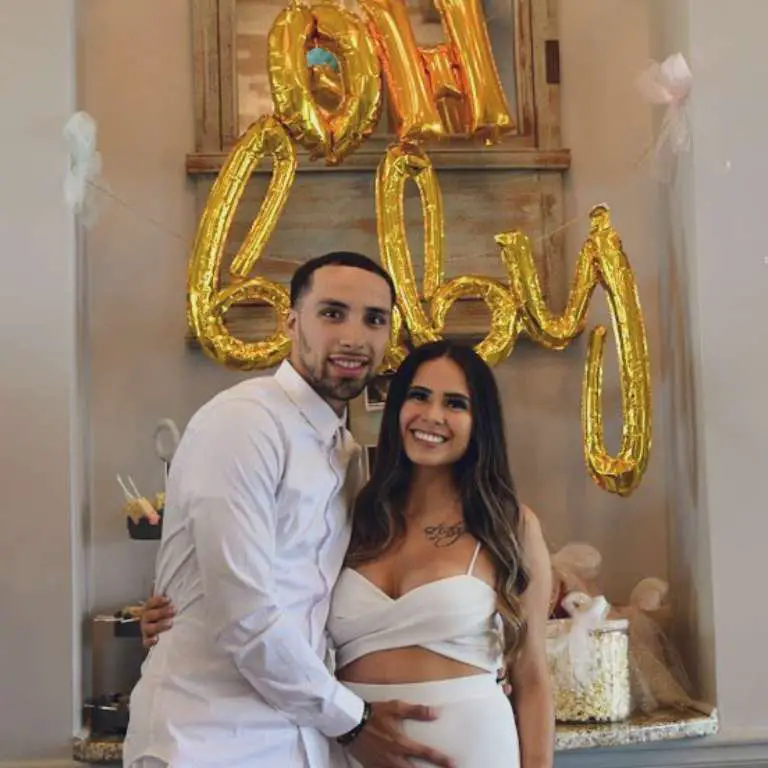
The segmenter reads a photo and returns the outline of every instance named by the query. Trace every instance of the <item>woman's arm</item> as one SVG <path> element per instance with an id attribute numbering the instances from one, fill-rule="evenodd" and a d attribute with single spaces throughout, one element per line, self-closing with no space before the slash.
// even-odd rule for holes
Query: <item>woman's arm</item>
<path id="1" fill-rule="evenodd" d="M 552 768 L 554 759 L 554 710 L 550 677 L 546 653 L 546 631 L 552 580 L 550 558 L 538 519 L 530 509 L 523 506 L 522 543 L 530 578 L 529 586 L 522 598 L 522 605 L 527 621 L 527 635 L 523 646 L 510 672 L 512 687 L 512 699 L 517 721 L 521 752 L 521 768 Z"/>

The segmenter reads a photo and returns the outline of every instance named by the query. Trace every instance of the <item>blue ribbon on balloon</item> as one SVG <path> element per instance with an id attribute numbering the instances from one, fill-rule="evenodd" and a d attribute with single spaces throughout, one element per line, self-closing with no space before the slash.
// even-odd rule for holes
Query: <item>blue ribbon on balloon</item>
<path id="1" fill-rule="evenodd" d="M 316 66 L 330 66 L 334 71 L 338 72 L 338 62 L 335 56 L 329 51 L 322 48 L 316 47 L 311 49 L 307 53 L 307 64 L 309 67 Z"/>

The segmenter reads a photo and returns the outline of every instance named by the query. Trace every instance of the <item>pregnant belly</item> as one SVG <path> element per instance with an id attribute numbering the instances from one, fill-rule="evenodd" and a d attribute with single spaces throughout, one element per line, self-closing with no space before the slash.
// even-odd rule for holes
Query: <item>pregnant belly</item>
<path id="1" fill-rule="evenodd" d="M 478 674 L 488 675 L 488 671 L 450 659 L 422 648 L 410 647 L 372 653 L 354 661 L 337 671 L 337 678 L 343 682 L 379 684 L 398 684 L 417 683 L 460 678 Z"/>
<path id="2" fill-rule="evenodd" d="M 402 726 L 404 734 L 409 738 L 426 746 L 432 747 L 453 760 L 457 768 L 519 768 L 519 751 L 516 725 L 512 708 L 492 675 L 486 674 L 412 684 L 364 684 L 348 683 L 351 690 L 370 702 L 397 700 L 434 707 L 439 715 L 432 721 L 403 720 Z M 361 768 L 350 753 L 331 764 L 335 767 Z M 415 768 L 435 768 L 430 764 L 414 758 L 410 764 Z"/>

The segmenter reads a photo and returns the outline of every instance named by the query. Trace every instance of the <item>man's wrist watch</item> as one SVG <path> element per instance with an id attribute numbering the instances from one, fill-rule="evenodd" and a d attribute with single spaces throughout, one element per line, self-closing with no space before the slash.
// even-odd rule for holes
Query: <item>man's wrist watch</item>
<path id="1" fill-rule="evenodd" d="M 364 701 L 364 707 L 361 721 L 350 731 L 337 737 L 337 742 L 343 746 L 347 746 L 353 742 L 360 734 L 370 718 L 372 713 L 372 707 L 370 703 Z"/>

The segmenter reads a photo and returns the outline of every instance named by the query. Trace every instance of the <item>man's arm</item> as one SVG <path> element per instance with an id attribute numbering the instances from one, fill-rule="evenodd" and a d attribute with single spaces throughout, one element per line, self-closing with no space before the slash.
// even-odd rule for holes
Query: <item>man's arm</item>
<path id="1" fill-rule="evenodd" d="M 242 675 L 269 704 L 300 725 L 313 726 L 331 738 L 351 731 L 362 720 L 364 702 L 334 678 L 276 598 L 274 574 L 277 505 L 276 499 L 284 461 L 283 437 L 273 416 L 253 402 L 230 402 L 213 409 L 190 437 L 184 459 L 184 488 L 181 501 L 189 516 L 205 597 L 205 601 L 215 644 L 230 657 Z"/>

